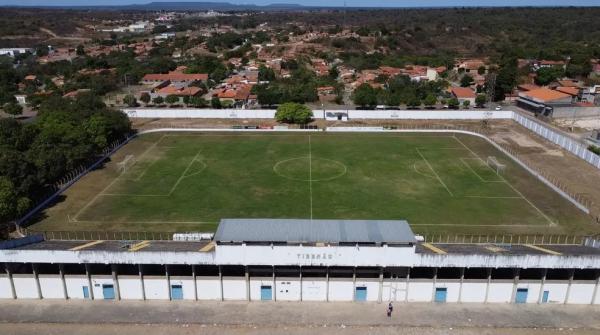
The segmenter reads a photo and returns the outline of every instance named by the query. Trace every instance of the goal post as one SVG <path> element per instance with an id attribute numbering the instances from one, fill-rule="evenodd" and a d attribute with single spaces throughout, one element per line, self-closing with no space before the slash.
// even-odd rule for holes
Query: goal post
<path id="1" fill-rule="evenodd" d="M 124 173 L 126 171 L 132 166 L 136 163 L 135 156 L 133 155 L 127 155 L 122 161 L 117 163 L 117 168 L 120 173 Z"/>
<path id="2" fill-rule="evenodd" d="M 506 165 L 499 162 L 495 156 L 488 156 L 487 159 L 486 164 L 491 168 L 499 175 L 505 171 L 506 167 Z"/>

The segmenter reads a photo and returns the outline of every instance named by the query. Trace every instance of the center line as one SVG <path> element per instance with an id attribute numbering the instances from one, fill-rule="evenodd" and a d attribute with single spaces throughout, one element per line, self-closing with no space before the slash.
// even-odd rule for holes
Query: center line
<path id="1" fill-rule="evenodd" d="M 310 218 L 312 221 L 313 217 L 313 208 L 312 189 L 312 158 L 311 141 L 311 137 L 310 135 L 308 136 L 309 142 L 309 184 L 310 204 Z"/>

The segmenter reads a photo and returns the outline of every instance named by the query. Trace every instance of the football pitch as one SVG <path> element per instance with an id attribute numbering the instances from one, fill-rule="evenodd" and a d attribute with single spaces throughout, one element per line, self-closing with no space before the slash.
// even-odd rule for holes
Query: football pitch
<path id="1" fill-rule="evenodd" d="M 118 151 L 104 168 L 93 171 L 65 192 L 62 200 L 46 210 L 39 222 L 30 227 L 34 230 L 125 231 L 214 231 L 221 218 L 303 218 L 326 219 L 406 219 L 415 231 L 421 233 L 471 233 L 484 234 L 507 233 L 575 233 L 585 229 L 588 218 L 573 206 L 483 139 L 469 135 L 446 133 L 393 133 L 387 134 L 347 133 L 155 133 L 140 136 Z M 485 162 L 492 155 L 507 167 L 500 175 Z"/>

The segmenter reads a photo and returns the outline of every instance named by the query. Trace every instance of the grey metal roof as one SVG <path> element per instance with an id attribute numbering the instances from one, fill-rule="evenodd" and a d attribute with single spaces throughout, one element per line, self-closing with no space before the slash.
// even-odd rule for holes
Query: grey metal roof
<path id="1" fill-rule="evenodd" d="M 319 220 L 297 219 L 222 219 L 215 235 L 214 240 L 218 242 L 267 242 L 338 243 L 342 242 L 359 243 L 415 243 L 416 239 L 407 221 L 401 220 Z"/>

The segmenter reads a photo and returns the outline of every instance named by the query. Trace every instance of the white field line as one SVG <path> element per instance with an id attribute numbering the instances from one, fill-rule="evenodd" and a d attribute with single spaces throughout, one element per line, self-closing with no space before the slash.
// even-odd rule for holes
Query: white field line
<path id="1" fill-rule="evenodd" d="M 309 184 L 310 204 L 310 218 L 312 221 L 313 217 L 313 207 L 312 186 L 312 154 L 311 139 L 311 135 L 308 136 L 309 148 Z"/>
<path id="2" fill-rule="evenodd" d="M 468 198 L 473 198 L 492 199 L 518 199 L 523 200 L 523 198 L 518 196 L 510 197 L 512 196 L 489 196 L 471 195 L 466 195 L 463 197 Z"/>
<path id="3" fill-rule="evenodd" d="M 443 187 L 444 187 L 451 196 L 454 197 L 454 195 L 447 186 L 442 180 L 435 170 L 433 168 L 431 165 L 420 151 L 419 148 L 415 148 L 418 153 L 428 166 L 434 174 Z"/>
<path id="4" fill-rule="evenodd" d="M 438 226 L 461 227 L 535 227 L 539 228 L 544 226 L 543 225 L 533 224 L 492 224 L 488 225 L 482 224 L 447 224 L 432 223 L 428 224 L 409 224 L 412 226 Z"/>
<path id="5" fill-rule="evenodd" d="M 548 221 L 550 226 L 555 226 L 556 224 L 553 220 L 544 213 L 527 198 L 501 175 L 498 175 L 504 182 L 520 196 L 527 202 L 539 213 Z M 455 136 L 454 135 L 454 139 L 468 150 L 476 157 L 483 161 L 476 153 L 463 143 L 460 139 Z"/>
<path id="6" fill-rule="evenodd" d="M 198 158 L 202 150 L 201 148 L 190 162 L 179 178 L 173 186 L 170 191 L 167 195 L 168 196 L 172 195 L 172 194 L 175 190 L 181 181 L 185 178 L 186 178 L 186 174 L 193 164 Z"/>
<path id="7" fill-rule="evenodd" d="M 112 221 L 92 220 L 88 220 L 74 221 L 70 220 L 67 222 L 88 223 L 97 223 L 120 224 L 217 224 L 220 222 L 204 221 Z M 109 232 L 109 234 L 111 233 L 113 232 Z"/>
<path id="8" fill-rule="evenodd" d="M 124 175 L 125 171 L 121 173 L 103 189 L 97 194 L 83 207 L 73 216 L 73 221 L 77 221 L 78 217 L 88 208 L 101 196 L 109 189 Z M 167 135 L 163 135 L 158 141 L 154 143 L 140 155 L 140 159 L 145 156 L 148 152 L 158 145 L 158 143 Z"/>
<path id="9" fill-rule="evenodd" d="M 467 160 L 474 160 L 481 161 L 481 159 L 479 158 L 460 158 L 461 162 L 475 174 L 482 182 L 487 183 L 505 183 L 505 181 L 503 180 L 487 180 L 485 179 L 472 168 L 468 162 L 467 164 Z M 493 174 L 497 175 L 495 172 Z M 488 164 L 484 165 L 487 166 L 487 165 Z"/>
<path id="10" fill-rule="evenodd" d="M 413 168 L 417 174 L 424 176 L 427 178 L 435 179 L 437 178 L 433 175 L 428 175 L 424 173 L 419 171 L 416 166 L 417 162 L 416 161 L 413 165 Z"/>

